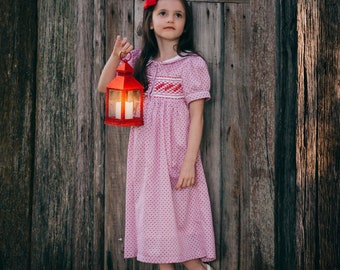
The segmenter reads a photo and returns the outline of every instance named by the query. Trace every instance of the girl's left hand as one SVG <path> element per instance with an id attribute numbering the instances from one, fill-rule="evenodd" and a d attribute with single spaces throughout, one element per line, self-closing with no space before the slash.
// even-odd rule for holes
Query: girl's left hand
<path id="1" fill-rule="evenodd" d="M 177 190 L 188 187 L 193 186 L 195 183 L 195 163 L 192 164 L 191 162 L 184 161 L 181 167 L 179 178 L 175 188 Z"/>

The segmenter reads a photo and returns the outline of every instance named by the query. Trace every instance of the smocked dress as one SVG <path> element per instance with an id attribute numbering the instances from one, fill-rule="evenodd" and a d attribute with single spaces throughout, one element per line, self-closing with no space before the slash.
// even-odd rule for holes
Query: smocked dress
<path id="1" fill-rule="evenodd" d="M 139 127 L 131 127 L 128 150 L 126 190 L 126 209 L 124 254 L 125 258 L 137 257 L 138 261 L 149 263 L 173 263 L 186 261 L 199 258 L 206 262 L 215 259 L 215 246 L 210 201 L 200 155 L 197 157 L 195 186 L 175 191 L 180 169 L 186 151 L 190 121 L 189 114 L 189 102 L 199 99 L 209 99 L 210 79 L 205 61 L 197 55 L 188 55 L 184 57 L 179 56 L 163 62 L 150 60 L 147 66 L 148 88 L 145 94 L 144 113 L 144 125 Z M 134 50 L 131 66 L 140 52 Z"/>

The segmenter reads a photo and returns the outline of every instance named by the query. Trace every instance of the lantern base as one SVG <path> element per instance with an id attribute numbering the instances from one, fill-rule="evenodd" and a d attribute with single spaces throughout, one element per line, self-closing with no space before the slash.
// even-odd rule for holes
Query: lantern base
<path id="1" fill-rule="evenodd" d="M 143 124 L 143 120 L 141 119 L 127 119 L 123 120 L 113 119 L 106 119 L 104 122 L 104 124 L 108 125 L 119 126 L 142 126 Z"/>

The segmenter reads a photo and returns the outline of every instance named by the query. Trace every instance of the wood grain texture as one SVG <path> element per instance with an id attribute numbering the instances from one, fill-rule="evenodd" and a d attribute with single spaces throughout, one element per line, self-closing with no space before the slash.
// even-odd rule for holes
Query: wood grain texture
<path id="1" fill-rule="evenodd" d="M 27 269 L 30 263 L 31 207 L 34 156 L 35 100 L 35 84 L 37 24 L 36 15 L 36 1 L 21 3 L 14 1 L 3 1 L 1 5 L 0 28 L 1 35 L 0 46 L 0 113 L 1 117 L 0 124 L 0 269 Z"/>
<path id="2" fill-rule="evenodd" d="M 101 93 L 97 91 L 97 86 L 101 72 L 106 60 L 105 53 L 105 0 L 95 0 L 94 2 L 93 23 L 94 21 L 93 30 L 94 39 L 93 44 L 94 49 L 93 56 L 94 58 L 92 92 L 93 120 L 94 159 L 93 178 L 93 193 L 94 205 L 93 214 L 94 222 L 93 227 L 94 231 L 93 242 L 94 248 L 93 269 L 104 269 L 105 255 L 104 249 L 105 241 L 105 155 L 104 116 L 105 106 L 104 102 L 105 98 Z"/>
<path id="3" fill-rule="evenodd" d="M 220 269 L 238 269 L 249 263 L 250 257 L 250 246 L 247 240 L 249 236 L 249 195 L 248 164 L 249 114 L 250 108 L 249 99 L 250 89 L 249 85 L 250 79 L 250 73 L 249 66 L 250 60 L 249 42 L 250 22 L 249 5 L 229 4 L 225 4 L 223 11 L 224 25 L 222 32 L 222 36 L 224 51 L 222 57 L 224 63 L 223 68 L 223 87 L 221 95 L 221 102 L 222 106 L 221 115 L 221 150 L 222 156 L 221 171 L 222 190 L 221 205 L 222 213 L 220 225 L 222 229 L 219 236 L 221 243 Z"/>
<path id="4" fill-rule="evenodd" d="M 52 1 L 38 2 L 38 34 L 39 38 L 38 45 L 37 86 L 36 136 L 35 157 L 35 172 L 34 181 L 32 235 L 32 261 L 31 268 L 36 269 L 42 269 L 46 267 L 52 269 L 70 269 L 74 258 L 72 253 L 73 237 L 73 210 L 76 202 L 73 198 L 75 186 L 74 180 L 76 176 L 75 166 L 77 158 L 76 154 L 76 115 L 75 68 L 74 41 L 74 10 L 71 2 L 61 1 L 56 3 Z"/>
<path id="5" fill-rule="evenodd" d="M 75 133 L 74 129 L 75 123 L 74 115 L 75 101 L 73 89 L 74 85 L 74 56 L 73 49 L 74 45 L 72 28 L 73 22 L 72 7 L 63 2 L 53 3 L 47 2 L 42 5 L 41 1 L 38 10 L 40 23 L 38 28 L 39 40 L 38 46 L 37 101 L 37 117 L 35 175 L 33 209 L 32 246 L 32 268 L 50 267 L 52 269 L 59 268 L 70 268 L 72 264 L 72 230 L 73 222 L 71 210 L 74 206 L 73 195 L 74 185 L 73 180 L 75 176 L 74 166 L 76 158 L 74 154 L 75 150 Z"/>
<path id="6" fill-rule="evenodd" d="M 298 34 L 298 107 L 296 140 L 297 168 L 297 230 L 297 268 L 302 269 L 336 269 L 340 267 L 339 250 L 339 200 L 339 154 L 340 150 L 339 123 L 339 25 L 339 1 L 329 1 L 325 3 L 321 1 L 298 1 L 298 22 L 297 26 Z"/>
<path id="7" fill-rule="evenodd" d="M 318 1 L 320 13 L 320 31 L 318 47 L 318 62 L 316 71 L 318 78 L 317 82 L 318 92 L 318 120 L 317 135 L 318 133 L 317 150 L 318 154 L 316 167 L 318 180 L 317 217 L 317 227 L 319 231 L 318 241 L 319 259 L 320 257 L 319 269 L 340 269 L 340 162 L 340 22 L 340 2 L 335 0 L 329 1 Z"/>
<path id="8" fill-rule="evenodd" d="M 276 77 L 275 71 L 276 63 L 276 34 L 275 23 L 276 15 L 274 2 L 255 1 L 250 2 L 251 10 L 251 31 L 250 36 L 251 42 L 250 49 L 251 53 L 250 72 L 251 76 L 250 87 L 250 94 L 249 157 L 249 183 L 250 217 L 251 257 L 251 264 L 246 266 L 245 269 L 274 269 L 274 204 L 275 196 L 274 192 L 275 170 L 274 161 L 275 147 L 275 99 Z"/>
<path id="9" fill-rule="evenodd" d="M 93 53 L 93 3 L 88 2 L 75 4 L 68 1 L 61 1 L 57 3 L 50 1 L 38 2 L 38 17 L 39 23 L 38 30 L 39 40 L 38 45 L 36 126 L 35 165 L 33 204 L 32 239 L 32 253 L 31 268 L 36 269 L 51 268 L 49 269 L 92 269 L 94 262 L 94 217 L 93 188 L 94 172 L 93 105 Z"/>
<path id="10" fill-rule="evenodd" d="M 296 18 L 297 14 L 297 6 L 296 1 L 289 1 L 283 0 L 277 3 L 277 42 L 277 70 L 276 109 L 276 122 L 275 126 L 276 130 L 275 159 L 275 254 L 275 264 L 277 269 L 281 270 L 292 269 L 296 269 L 296 204 L 295 206 L 296 198 L 296 137 L 297 93 L 297 24 Z"/>
<path id="11" fill-rule="evenodd" d="M 297 233 L 297 267 L 300 269 L 319 269 L 315 264 L 317 255 L 315 236 L 318 230 L 315 223 L 315 219 L 317 216 L 317 206 L 315 203 L 317 199 L 317 191 L 315 169 L 317 158 L 316 148 L 317 136 L 317 120 L 316 116 L 317 110 L 317 79 L 315 75 L 317 56 L 317 41 L 319 28 L 318 25 L 320 19 L 317 5 L 317 1 L 310 2 L 300 1 L 298 4 L 298 22 L 297 26 L 298 34 L 298 96 L 297 135 L 296 155 L 297 165 L 297 177 L 296 181 L 297 189 Z"/>
<path id="12" fill-rule="evenodd" d="M 72 265 L 73 269 L 88 269 L 93 268 L 94 248 L 94 243 L 93 239 L 94 235 L 94 195 L 93 191 L 94 179 L 94 140 L 93 133 L 94 129 L 93 120 L 94 115 L 93 110 L 93 98 L 94 92 L 92 88 L 94 80 L 93 46 L 94 34 L 93 13 L 94 5 L 93 1 L 77 1 L 73 7 L 75 20 L 74 23 L 74 41 L 75 69 L 74 78 L 75 100 L 74 114 L 75 120 L 75 125 L 74 129 L 75 135 L 75 153 L 76 160 L 74 169 L 75 173 L 73 194 L 74 208 L 69 210 L 73 213 L 73 222 L 72 233 L 73 237 L 72 252 L 75 258 Z"/>

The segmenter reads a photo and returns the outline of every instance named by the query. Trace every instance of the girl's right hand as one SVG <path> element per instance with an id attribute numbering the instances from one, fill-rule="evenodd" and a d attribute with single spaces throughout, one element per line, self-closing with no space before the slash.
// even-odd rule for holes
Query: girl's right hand
<path id="1" fill-rule="evenodd" d="M 133 50 L 133 46 L 128 40 L 125 36 L 122 40 L 120 35 L 118 35 L 115 42 L 112 54 L 113 54 L 113 56 L 120 58 L 124 58 L 129 52 Z"/>

